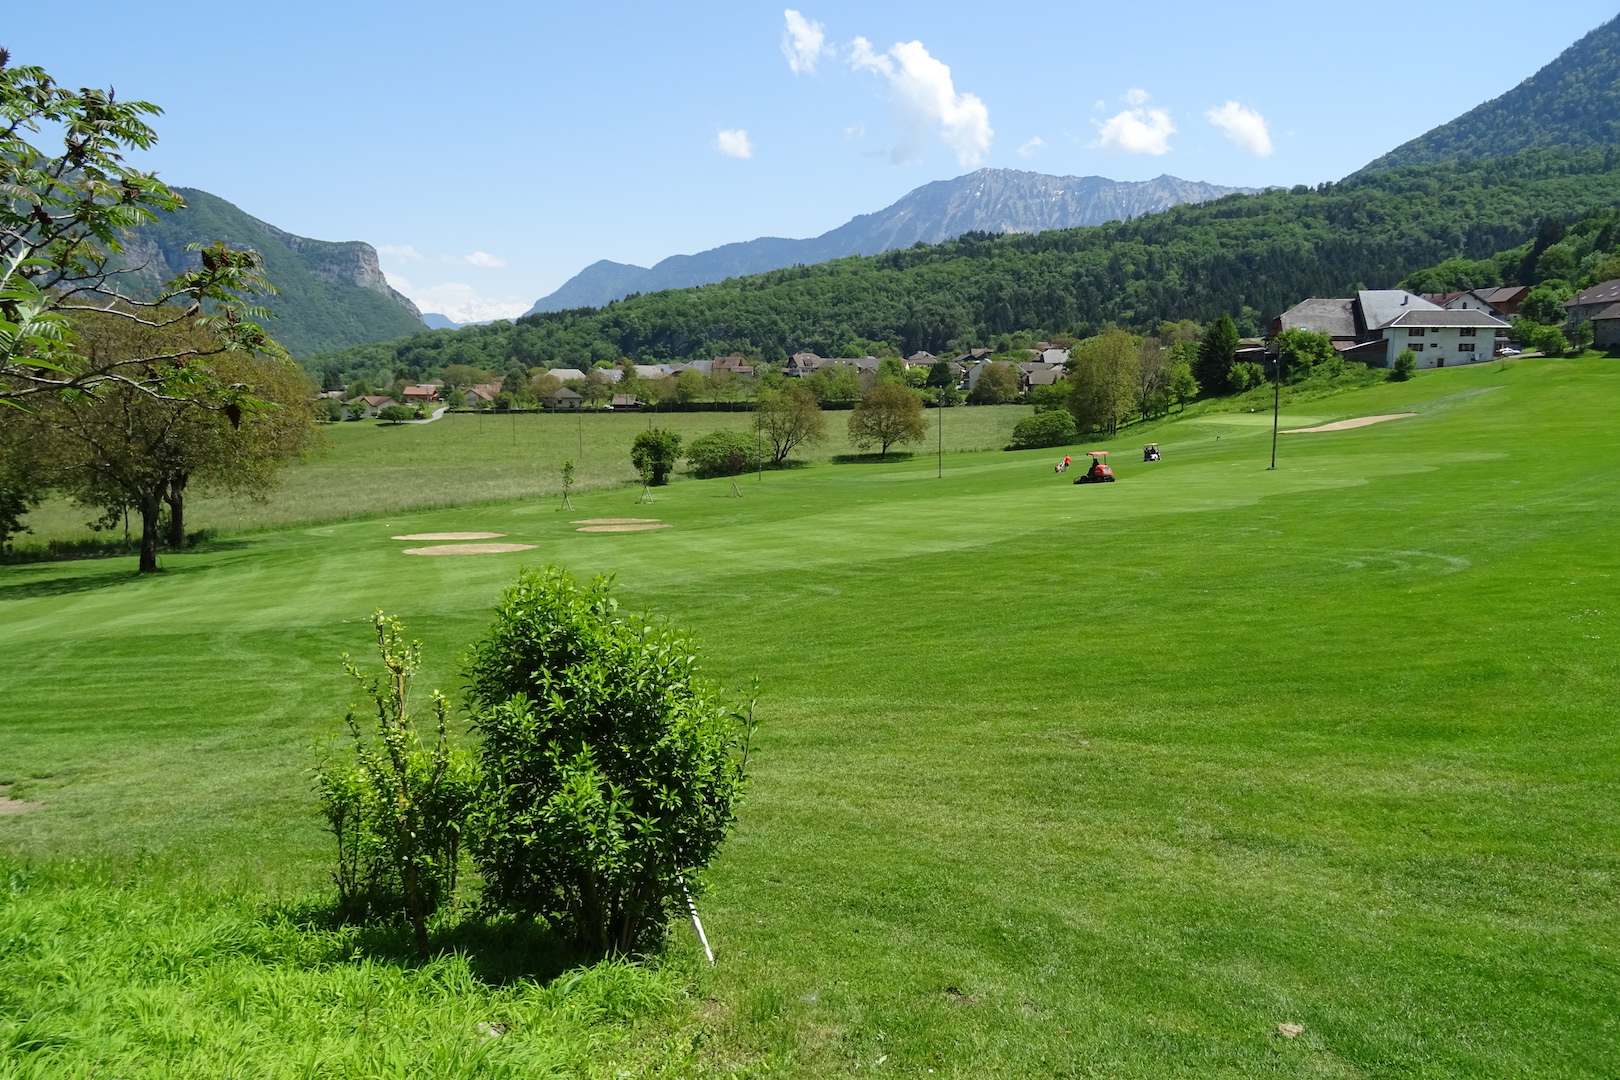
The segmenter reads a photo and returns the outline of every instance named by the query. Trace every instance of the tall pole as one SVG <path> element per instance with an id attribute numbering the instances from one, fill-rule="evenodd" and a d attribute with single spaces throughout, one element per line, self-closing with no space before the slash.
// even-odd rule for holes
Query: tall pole
<path id="1" fill-rule="evenodd" d="M 754 414 L 755 412 L 756 442 L 756 458 L 757 482 L 762 482 L 762 468 L 763 464 L 762 457 L 762 431 L 759 412 L 759 404 L 756 396 Z"/>
<path id="2" fill-rule="evenodd" d="M 939 387 L 937 427 L 938 431 L 937 460 L 937 478 L 942 478 L 943 427 L 944 393 L 944 386 Z"/>
<path id="3" fill-rule="evenodd" d="M 1275 372 L 1274 383 L 1274 417 L 1271 462 L 1269 469 L 1273 471 L 1276 467 L 1276 455 L 1278 435 L 1280 404 L 1280 383 L 1281 355 L 1279 351 L 1274 361 Z"/>

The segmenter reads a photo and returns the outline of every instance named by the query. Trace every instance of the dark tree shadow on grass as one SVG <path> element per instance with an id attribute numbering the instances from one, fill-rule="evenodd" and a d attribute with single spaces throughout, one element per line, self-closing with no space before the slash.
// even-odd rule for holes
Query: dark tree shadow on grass
<path id="1" fill-rule="evenodd" d="M 200 566 L 163 566 L 157 575 L 142 575 L 133 570 L 102 571 L 98 573 L 46 578 L 0 585 L 0 602 L 32 598 L 68 595 L 158 578 L 164 578 L 198 572 L 207 568 Z"/>
<path id="2" fill-rule="evenodd" d="M 831 461 L 836 464 L 868 464 L 891 463 L 909 460 L 917 455 L 912 451 L 890 450 L 885 458 L 877 453 L 840 454 L 832 456 Z"/>

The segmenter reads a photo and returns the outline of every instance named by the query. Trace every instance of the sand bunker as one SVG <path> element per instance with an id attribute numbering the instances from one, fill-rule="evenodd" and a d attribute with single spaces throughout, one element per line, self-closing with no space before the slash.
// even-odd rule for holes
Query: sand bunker
<path id="1" fill-rule="evenodd" d="M 506 534 L 494 532 L 442 532 L 436 533 L 409 534 L 394 536 L 390 539 L 406 541 L 453 540 L 481 540 L 498 538 Z"/>
<path id="2" fill-rule="evenodd" d="M 631 532 L 664 529 L 673 527 L 669 524 L 659 523 L 639 523 L 633 524 L 628 523 L 624 524 L 615 524 L 593 525 L 582 527 L 575 531 L 596 533 L 607 532 Z"/>
<path id="3" fill-rule="evenodd" d="M 0 816 L 21 814 L 42 808 L 44 804 L 13 799 L 7 794 L 10 789 L 10 785 L 0 785 Z"/>
<path id="4" fill-rule="evenodd" d="M 631 524 L 640 524 L 657 522 L 661 519 L 637 518 L 595 518 L 591 519 L 581 519 L 570 522 L 577 525 L 608 525 Z"/>
<path id="5" fill-rule="evenodd" d="M 1416 413 L 1407 412 L 1405 413 L 1378 415 L 1345 420 L 1309 428 L 1285 429 L 1281 433 L 1288 434 L 1326 432 L 1352 429 L 1417 415 Z"/>
<path id="6" fill-rule="evenodd" d="M 429 556 L 450 555 L 468 555 L 515 552 L 533 549 L 534 545 L 505 543 L 507 544 L 450 544 L 404 549 L 404 554 Z"/>

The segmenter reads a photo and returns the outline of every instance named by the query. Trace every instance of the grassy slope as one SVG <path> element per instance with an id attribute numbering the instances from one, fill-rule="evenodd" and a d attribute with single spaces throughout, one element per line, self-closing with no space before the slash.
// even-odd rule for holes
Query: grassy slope
<path id="1" fill-rule="evenodd" d="M 561 491 L 560 464 L 570 455 L 580 460 L 579 484 L 582 490 L 640 483 L 629 457 L 632 440 L 651 423 L 680 433 L 688 440 L 717 429 L 752 430 L 752 414 L 736 412 L 629 414 L 453 414 L 426 425 L 390 425 L 374 420 L 325 426 L 327 450 L 287 473 L 283 487 L 265 504 L 198 499 L 188 503 L 187 520 L 192 526 L 239 530 L 459 503 L 554 495 Z M 1017 420 L 1033 412 L 1028 406 L 1007 405 L 952 409 L 945 416 L 947 452 L 993 449 L 1005 445 Z M 82 538 L 94 535 L 84 526 L 87 512 L 65 503 L 53 503 L 27 519 L 35 534 L 22 540 L 22 547 L 54 538 Z M 828 441 L 796 451 L 794 457 L 816 462 L 856 451 L 847 440 L 848 411 L 827 412 Z M 917 453 L 933 451 L 935 412 L 928 412 L 930 439 Z"/>
<path id="2" fill-rule="evenodd" d="M 318 883 L 324 851 L 301 770 L 348 698 L 334 655 L 365 647 L 365 615 L 379 605 L 406 616 L 443 682 L 517 565 L 546 561 L 621 574 L 630 602 L 664 610 L 700 631 L 719 677 L 765 676 L 765 750 L 739 832 L 712 873 L 705 915 L 722 957 L 713 976 L 697 976 L 709 1066 L 752 1057 L 799 1075 L 864 1075 L 874 1067 L 921 1076 L 1607 1076 L 1616 1057 L 1616 782 L 1614 589 L 1620 363 L 1531 360 L 1441 372 L 1301 406 L 1284 425 L 1416 409 L 1418 418 L 1344 433 L 1284 437 L 1281 468 L 1265 471 L 1269 417 L 1226 412 L 1157 428 L 1167 460 L 1149 467 L 1121 454 L 1118 485 L 1078 488 L 1050 475 L 1050 452 L 956 456 L 941 482 L 928 461 L 777 473 L 728 500 L 726 481 L 677 484 L 652 509 L 677 527 L 651 535 L 579 535 L 547 504 L 517 502 L 299 528 L 172 560 L 167 575 L 137 582 L 110 562 L 0 569 L 0 646 L 30 661 L 8 671 L 0 777 L 48 809 L 0 822 L 0 845 L 32 861 L 104 854 L 193 866 L 199 880 L 295 897 Z M 528 555 L 434 560 L 402 557 L 392 531 L 487 527 L 537 545 Z M 582 495 L 577 516 L 637 513 L 632 490 Z M 214 1036 L 158 1043 L 154 1059 L 201 1066 Z M 44 1008 L 46 991 L 16 980 L 0 996 L 0 1016 Z M 226 1006 L 203 994 L 191 1004 L 200 1030 Z M 448 1014 L 434 1045 L 476 1038 Z M 101 944 L 76 950 L 86 971 L 117 948 Z M 301 1022 L 292 1002 L 262 1023 L 291 1029 Z M 1271 1035 L 1283 1020 L 1306 1025 L 1298 1040 Z M 424 998 L 401 994 L 389 1008 L 422 1010 Z M 68 1006 L 51 1024 L 90 1024 Z M 49 879 L 22 897 L 59 895 Z M 266 980 L 298 963 L 266 961 Z M 409 1023 L 378 1045 L 414 1038 Z"/>

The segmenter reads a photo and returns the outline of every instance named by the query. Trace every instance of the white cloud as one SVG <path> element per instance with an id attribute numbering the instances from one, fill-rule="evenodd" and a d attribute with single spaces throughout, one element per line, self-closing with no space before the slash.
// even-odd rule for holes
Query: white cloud
<path id="1" fill-rule="evenodd" d="M 1168 138 L 1177 131 L 1165 110 L 1154 108 L 1135 108 L 1124 111 L 1098 124 L 1100 148 L 1110 154 L 1139 154 L 1162 155 L 1170 150 Z"/>
<path id="2" fill-rule="evenodd" d="M 1127 91 L 1123 98 L 1125 102 L 1134 108 L 1139 107 L 1145 103 L 1152 96 L 1144 90 L 1138 88 L 1134 88 Z"/>
<path id="3" fill-rule="evenodd" d="M 417 286 L 399 274 L 387 273 L 386 277 L 391 286 L 408 297 L 424 312 L 441 313 L 457 323 L 482 322 L 497 319 L 514 318 L 526 312 L 533 303 L 514 299 L 485 297 L 470 285 L 459 283 L 446 283 L 429 286 Z"/>
<path id="4" fill-rule="evenodd" d="M 1019 147 L 1017 152 L 1022 156 L 1026 157 L 1031 157 L 1046 146 L 1045 142 L 1040 136 L 1035 136 Z"/>
<path id="5" fill-rule="evenodd" d="M 474 266 L 484 268 L 501 268 L 507 265 L 503 258 L 486 252 L 476 251 L 468 255 L 448 255 L 442 254 L 430 257 L 419 252 L 411 245 L 382 245 L 376 249 L 380 256 L 393 260 L 417 262 L 425 262 L 429 261 L 446 264 Z"/>
<path id="6" fill-rule="evenodd" d="M 794 73 L 814 73 L 816 63 L 820 56 L 829 51 L 825 45 L 825 34 L 822 24 L 806 19 L 796 10 L 788 9 L 784 11 L 785 26 L 781 43 L 781 49 Z"/>
<path id="7" fill-rule="evenodd" d="M 854 69 L 871 71 L 889 80 L 905 132 L 890 157 L 897 165 L 922 158 L 928 135 L 936 129 L 964 167 L 981 163 L 995 133 L 989 124 L 987 106 L 974 94 L 955 91 L 949 67 L 931 56 L 921 42 L 897 43 L 885 54 L 878 54 L 864 37 L 856 37 L 850 46 L 850 62 Z"/>
<path id="8" fill-rule="evenodd" d="M 382 245 L 376 249 L 381 256 L 414 261 L 420 261 L 426 258 L 410 245 Z"/>
<path id="9" fill-rule="evenodd" d="M 1211 123 L 1221 129 L 1227 138 L 1237 145 L 1259 157 L 1268 157 L 1274 150 L 1266 120 L 1257 112 L 1247 108 L 1235 101 L 1228 101 L 1221 107 L 1207 111 L 1205 115 Z"/>
<path id="10" fill-rule="evenodd" d="M 717 136 L 716 143 L 718 150 L 729 157 L 745 159 L 751 158 L 754 147 L 744 129 L 721 130 Z"/>
<path id="11" fill-rule="evenodd" d="M 489 268 L 498 268 L 506 266 L 505 260 L 497 256 L 481 251 L 477 251 L 469 255 L 461 257 L 460 261 L 467 265 Z"/>

